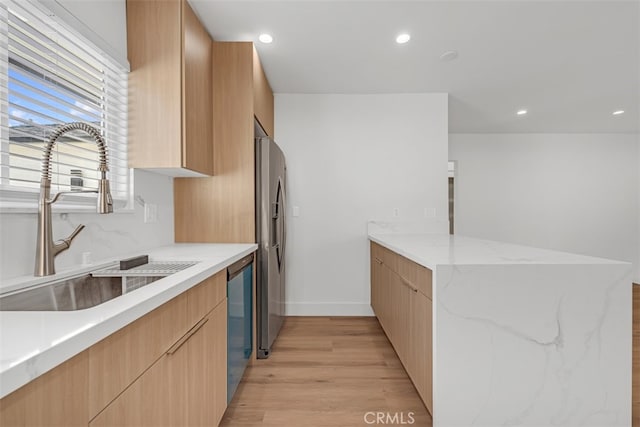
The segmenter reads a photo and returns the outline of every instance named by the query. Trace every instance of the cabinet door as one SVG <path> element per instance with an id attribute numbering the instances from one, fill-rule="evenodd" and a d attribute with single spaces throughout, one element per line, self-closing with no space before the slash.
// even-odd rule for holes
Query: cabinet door
<path id="1" fill-rule="evenodd" d="M 378 247 L 375 243 L 371 242 L 370 259 L 371 295 L 371 305 L 374 312 L 377 317 L 380 318 L 381 310 L 380 303 L 381 305 L 381 279 L 382 261 L 379 255 Z"/>
<path id="2" fill-rule="evenodd" d="M 90 423 L 90 427 L 107 426 L 165 426 L 218 425 L 226 408 L 226 301 L 223 301 L 179 340 L 155 363 Z"/>
<path id="3" fill-rule="evenodd" d="M 269 136 L 274 137 L 274 98 L 272 90 L 261 65 L 259 57 L 255 47 L 253 47 L 253 94 L 254 114 L 262 127 Z"/>
<path id="4" fill-rule="evenodd" d="M 185 344 L 173 354 L 166 354 L 162 357 L 146 371 L 95 418 L 89 423 L 90 427 L 106 426 L 135 426 L 144 427 L 185 425 L 187 413 L 187 364 L 188 356 Z"/>
<path id="5" fill-rule="evenodd" d="M 69 426 L 85 426 L 89 418 L 88 413 L 87 395 L 88 385 L 88 356 L 86 351 L 74 357 L 3 398 L 0 402 L 0 426 L 41 426 L 46 425 Z"/>
<path id="6" fill-rule="evenodd" d="M 194 323 L 188 323 L 187 302 L 187 292 L 178 296 L 122 329 L 104 339 L 89 349 L 89 413 L 91 419 L 101 411 L 155 362 L 179 339 L 185 334 Z"/>
<path id="7" fill-rule="evenodd" d="M 187 395 L 189 396 L 187 404 L 187 421 L 181 425 L 198 426 L 218 426 L 226 409 L 227 399 L 227 363 L 226 359 L 227 319 L 227 307 L 226 299 L 206 317 L 207 321 L 202 327 L 201 332 L 193 336 L 188 342 L 185 350 L 188 354 L 188 374 Z"/>
<path id="8" fill-rule="evenodd" d="M 632 425 L 636 426 L 636 425 L 640 426 L 640 285 L 635 284 L 632 286 L 633 298 L 633 347 L 632 388 L 632 413 L 633 421 Z"/>
<path id="9" fill-rule="evenodd" d="M 419 394 L 428 409 L 432 414 L 432 365 L 433 361 L 432 350 L 432 301 L 420 292 L 414 292 L 411 299 L 410 310 L 410 326 L 409 330 L 410 338 L 410 356 L 407 366 L 407 370 Z"/>
<path id="10" fill-rule="evenodd" d="M 212 41 L 208 33 L 186 1 L 183 0 L 184 21 L 183 23 L 184 37 L 183 55 L 184 59 L 183 92 L 183 142 L 182 167 L 208 175 L 213 175 L 213 130 L 212 119 L 213 115 L 212 68 Z"/>
<path id="11" fill-rule="evenodd" d="M 400 276 L 396 273 L 392 271 L 392 296 L 393 306 L 391 309 L 393 313 L 393 336 L 392 341 L 398 355 L 405 368 L 407 368 L 409 361 L 411 342 L 410 329 L 411 305 L 414 293 L 410 287 L 404 283 Z"/>
<path id="12" fill-rule="evenodd" d="M 127 24 L 127 48 L 131 71 L 129 75 L 129 133 L 129 168 L 177 168 L 181 166 L 182 152 L 181 148 L 182 134 L 182 63 L 181 26 L 182 6 L 180 1 L 164 1 L 126 0 Z"/>
<path id="13" fill-rule="evenodd" d="M 393 284 L 391 280 L 392 278 L 392 272 L 383 264 L 378 265 L 378 305 L 379 309 L 376 314 L 380 323 L 388 337 L 391 339 L 393 322 L 391 318 L 392 313 L 391 309 L 393 305 L 392 296 L 393 296 L 392 289 Z"/>

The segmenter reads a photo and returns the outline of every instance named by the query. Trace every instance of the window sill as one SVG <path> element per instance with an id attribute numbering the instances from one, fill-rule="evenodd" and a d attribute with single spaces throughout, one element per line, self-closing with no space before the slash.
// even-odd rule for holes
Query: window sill
<path id="1" fill-rule="evenodd" d="M 33 205 L 33 203 L 11 202 L 0 202 L 0 214 L 38 214 L 38 207 Z M 52 206 L 52 214 L 72 213 L 97 214 L 95 206 L 81 205 L 61 204 Z M 135 211 L 133 207 L 124 206 L 120 207 L 114 206 L 114 214 L 133 214 Z"/>
<path id="2" fill-rule="evenodd" d="M 38 213 L 38 203 L 39 193 L 31 191 L 30 192 L 0 189 L 0 213 L 25 214 L 31 214 Z M 72 194 L 74 195 L 65 195 L 52 205 L 52 214 L 71 213 L 76 213 L 97 214 L 95 195 Z M 128 202 L 121 199 L 113 200 L 114 209 L 114 213 L 134 213 L 133 201 Z"/>

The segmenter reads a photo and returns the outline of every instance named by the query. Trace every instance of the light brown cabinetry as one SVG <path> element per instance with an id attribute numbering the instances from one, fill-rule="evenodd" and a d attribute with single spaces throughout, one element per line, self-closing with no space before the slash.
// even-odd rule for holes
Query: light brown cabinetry
<path id="1" fill-rule="evenodd" d="M 213 106 L 214 176 L 209 178 L 183 179 L 174 179 L 175 235 L 176 242 L 255 243 L 255 161 L 254 116 L 268 134 L 273 137 L 273 95 L 263 71 L 253 44 L 248 42 L 213 42 Z"/>
<path id="2" fill-rule="evenodd" d="M 253 70 L 253 97 L 254 115 L 268 136 L 274 136 L 274 100 L 272 90 L 262 67 L 257 51 L 254 46 L 253 51 L 252 72 Z"/>
<path id="3" fill-rule="evenodd" d="M 431 298 L 432 276 L 431 271 L 371 241 L 371 302 L 373 310 L 411 379 L 426 407 L 432 413 L 432 302 Z"/>
<path id="4" fill-rule="evenodd" d="M 76 356 L 0 400 L 0 426 L 43 426 L 47 425 L 66 426 L 86 426 L 89 418 L 88 413 L 88 353 L 85 351 Z"/>
<path id="5" fill-rule="evenodd" d="M 633 342 L 632 383 L 632 410 L 633 426 L 640 426 L 640 284 L 635 284 L 632 286 L 633 300 Z"/>
<path id="6" fill-rule="evenodd" d="M 150 169 L 176 176 L 192 176 L 213 175 L 212 98 L 212 40 L 186 0 L 127 0 L 127 22 L 128 54 L 131 70 L 129 77 L 129 167 Z"/>
<path id="7" fill-rule="evenodd" d="M 411 299 L 409 332 L 410 340 L 409 359 L 408 366 L 409 374 L 421 398 L 432 414 L 432 408 L 433 394 L 432 390 L 433 378 L 432 369 L 433 365 L 432 328 L 432 300 L 423 294 L 419 292 L 414 294 Z"/>
<path id="8" fill-rule="evenodd" d="M 150 354 L 145 360 L 146 364 L 136 376 L 128 376 L 126 382 L 118 378 L 106 387 L 113 391 L 110 399 L 100 407 L 99 413 L 91 421 L 90 426 L 134 425 L 139 426 L 184 425 L 217 425 L 226 409 L 226 346 L 227 324 L 226 289 L 226 270 L 207 279 L 170 302 L 94 346 L 104 346 L 105 350 L 100 353 L 102 359 L 105 352 L 108 359 L 118 361 L 111 365 L 111 371 L 118 372 L 118 364 L 126 364 L 126 360 L 117 359 L 122 351 L 125 356 L 138 353 Z M 155 338 L 156 328 L 180 331 L 162 335 L 162 339 Z M 103 382 L 110 383 L 111 379 L 102 372 Z M 119 342 L 135 343 L 124 348 Z M 91 380 L 92 389 L 98 387 L 97 381 Z M 173 324 L 149 317 L 154 315 Z"/>
<path id="9" fill-rule="evenodd" d="M 221 385 L 226 383 L 226 360 L 220 360 L 221 349 L 226 347 L 226 303 L 222 302 L 198 323 L 183 337 L 168 349 L 163 356 L 147 370 L 90 423 L 90 427 L 119 425 L 129 426 L 218 425 L 226 406 L 226 388 L 222 389 Z"/>
<path id="10" fill-rule="evenodd" d="M 226 270 L 223 270 L 99 342 L 73 358 L 0 400 L 0 426 L 60 425 L 69 426 L 103 426 L 218 425 L 226 408 L 227 359 L 227 342 Z"/>
<path id="11" fill-rule="evenodd" d="M 163 353 L 189 329 L 187 321 L 187 294 L 182 294 L 129 325 L 104 339 L 88 349 L 89 357 L 89 377 L 90 381 L 89 392 L 90 418 L 94 417 L 150 366 L 161 357 Z"/>

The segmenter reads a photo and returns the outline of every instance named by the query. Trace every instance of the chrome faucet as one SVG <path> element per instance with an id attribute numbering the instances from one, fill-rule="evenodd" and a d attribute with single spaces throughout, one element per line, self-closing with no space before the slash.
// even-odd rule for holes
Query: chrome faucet
<path id="1" fill-rule="evenodd" d="M 98 130 L 88 124 L 77 122 L 60 125 L 50 136 L 45 146 L 41 176 L 38 209 L 38 225 L 36 254 L 34 276 L 46 276 L 55 274 L 55 265 L 54 260 L 55 256 L 69 248 L 73 239 L 80 233 L 85 226 L 80 224 L 70 236 L 54 243 L 52 233 L 51 207 L 63 194 L 92 193 L 97 193 L 97 212 L 103 214 L 113 213 L 113 204 L 108 180 L 105 173 L 108 171 L 106 145 Z M 83 130 L 93 137 L 99 149 L 99 165 L 98 169 L 101 173 L 97 190 L 92 190 L 68 192 L 59 192 L 50 200 L 51 180 L 51 160 L 52 150 L 58 138 L 64 134 L 74 130 Z"/>

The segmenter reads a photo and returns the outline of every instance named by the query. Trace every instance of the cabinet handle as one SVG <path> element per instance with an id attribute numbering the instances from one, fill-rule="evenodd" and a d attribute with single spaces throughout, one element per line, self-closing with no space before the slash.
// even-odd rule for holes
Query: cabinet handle
<path id="1" fill-rule="evenodd" d="M 412 291 L 417 293 L 418 291 L 419 290 L 410 284 L 412 283 L 409 282 L 401 276 L 399 276 L 401 280 L 401 282 L 412 290 Z"/>
<path id="2" fill-rule="evenodd" d="M 172 355 L 179 350 L 182 345 L 191 338 L 194 334 L 199 331 L 210 318 L 206 317 L 202 319 L 195 325 L 181 338 L 173 345 L 167 350 L 166 355 Z"/>
<path id="3" fill-rule="evenodd" d="M 381 265 L 383 264 L 383 261 L 376 257 L 374 258 L 377 263 Z"/>

